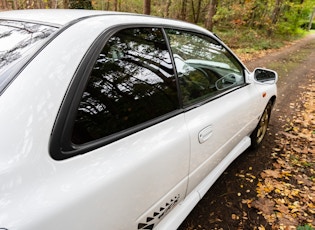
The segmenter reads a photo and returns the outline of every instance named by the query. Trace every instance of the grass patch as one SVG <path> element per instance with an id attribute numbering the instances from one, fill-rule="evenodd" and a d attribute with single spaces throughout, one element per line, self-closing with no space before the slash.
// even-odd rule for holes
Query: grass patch
<path id="1" fill-rule="evenodd" d="M 268 34 L 265 30 L 261 30 L 246 28 L 242 27 L 242 28 L 215 29 L 214 32 L 216 34 L 231 48 L 242 61 L 248 61 L 254 58 L 258 58 L 266 55 L 289 44 L 293 41 L 301 38 L 309 34 L 315 33 L 315 30 L 307 31 L 299 30 L 296 34 L 292 35 L 287 34 L 287 35 L 280 34 L 275 32 L 272 36 L 268 36 Z M 274 69 L 280 69 L 285 74 L 286 74 L 297 65 L 297 62 L 302 61 L 300 56 L 306 56 L 303 52 L 302 54 L 296 54 L 291 57 L 287 60 L 287 58 L 279 63 L 274 63 Z M 268 68 L 272 68 L 272 66 Z"/>
<path id="2" fill-rule="evenodd" d="M 236 29 L 223 30 L 221 29 L 213 31 L 230 47 L 230 48 L 237 51 L 237 53 L 253 53 L 264 50 L 277 49 L 282 47 L 288 42 L 299 38 L 304 36 L 306 32 L 304 33 L 298 33 L 297 35 L 287 36 L 276 34 L 276 33 L 272 36 L 268 36 L 267 31 L 260 30 L 256 30 L 244 28 L 240 28 Z"/>

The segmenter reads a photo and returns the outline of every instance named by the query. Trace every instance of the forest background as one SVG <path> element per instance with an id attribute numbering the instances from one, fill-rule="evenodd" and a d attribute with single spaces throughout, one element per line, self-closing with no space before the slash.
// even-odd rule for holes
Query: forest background
<path id="1" fill-rule="evenodd" d="M 126 12 L 141 13 L 187 21 L 202 26 L 215 33 L 237 53 L 240 55 L 248 53 L 254 53 L 258 51 L 282 47 L 285 42 L 295 39 L 305 34 L 305 32 L 315 28 L 314 18 L 315 16 L 315 0 L 209 0 L 0 0 L 0 9 L 4 10 L 25 9 L 50 8 L 66 8 L 89 9 Z"/>

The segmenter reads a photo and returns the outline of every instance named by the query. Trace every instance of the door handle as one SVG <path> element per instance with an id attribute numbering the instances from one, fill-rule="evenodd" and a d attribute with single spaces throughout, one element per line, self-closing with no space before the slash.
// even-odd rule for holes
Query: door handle
<path id="1" fill-rule="evenodd" d="M 200 144 L 201 144 L 208 140 L 211 136 L 213 132 L 212 129 L 212 125 L 208 126 L 201 130 L 198 135 L 198 139 Z"/>

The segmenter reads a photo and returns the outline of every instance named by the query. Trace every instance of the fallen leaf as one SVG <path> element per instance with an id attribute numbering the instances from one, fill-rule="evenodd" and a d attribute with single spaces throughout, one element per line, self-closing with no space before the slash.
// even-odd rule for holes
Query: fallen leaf
<path id="1" fill-rule="evenodd" d="M 253 201 L 251 205 L 255 208 L 259 210 L 264 214 L 269 215 L 273 213 L 274 209 L 275 202 L 269 199 L 265 198 L 260 198 L 257 200 Z"/>
<path id="2" fill-rule="evenodd" d="M 280 178 L 280 174 L 279 170 L 275 170 L 267 169 L 268 170 L 264 170 L 261 174 L 262 179 L 263 178 L 270 177 L 276 178 Z"/>

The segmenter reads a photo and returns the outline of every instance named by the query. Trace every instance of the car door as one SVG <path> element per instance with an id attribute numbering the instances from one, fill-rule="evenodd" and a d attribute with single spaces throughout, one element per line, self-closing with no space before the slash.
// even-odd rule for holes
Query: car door
<path id="1" fill-rule="evenodd" d="M 53 157 L 58 160 L 72 156 L 70 162 L 76 162 L 76 167 L 85 161 L 85 166 L 81 168 L 82 178 L 87 186 L 91 186 L 90 194 L 79 199 L 75 206 L 88 207 L 91 211 L 91 220 L 95 218 L 95 225 L 92 229 L 102 226 L 108 229 L 151 229 L 185 197 L 188 179 L 189 157 L 189 136 L 185 123 L 185 118 L 180 109 L 177 86 L 173 68 L 163 31 L 159 28 L 137 27 L 112 31 L 112 36 L 104 38 L 105 44 L 94 59 L 93 52 L 86 60 L 93 63 L 90 71 L 86 67 L 81 71 L 90 73 L 87 82 L 82 84 L 80 76 L 77 83 L 73 83 L 72 88 L 76 90 L 73 101 L 65 104 L 72 104 L 70 109 L 66 107 L 62 108 L 69 111 L 66 126 L 62 139 L 64 143 L 59 153 L 57 148 L 53 150 Z M 82 153 L 82 157 L 74 156 Z"/>
<path id="2" fill-rule="evenodd" d="M 174 60 L 179 78 L 183 106 L 185 109 L 185 120 L 189 131 L 191 144 L 191 154 L 188 193 L 192 191 L 226 156 L 250 131 L 257 122 L 258 116 L 258 110 L 255 104 L 258 99 L 258 93 L 255 86 L 245 83 L 245 71 L 243 67 L 235 57 L 218 41 L 213 38 L 200 34 L 171 29 L 170 28 L 167 32 L 174 57 Z"/>

